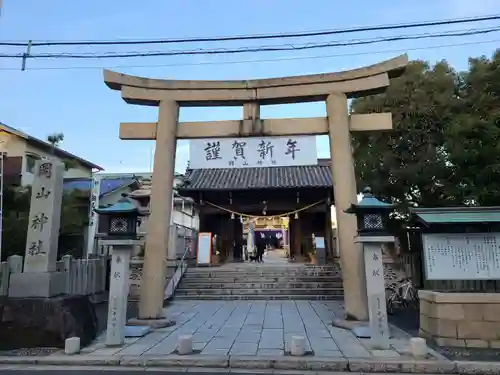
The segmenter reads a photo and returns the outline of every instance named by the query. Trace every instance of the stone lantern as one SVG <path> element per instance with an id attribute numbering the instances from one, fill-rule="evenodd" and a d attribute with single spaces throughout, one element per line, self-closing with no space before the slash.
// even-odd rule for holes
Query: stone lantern
<path id="1" fill-rule="evenodd" d="M 389 234 L 388 225 L 389 214 L 394 210 L 394 205 L 383 202 L 373 196 L 371 188 L 367 187 L 363 191 L 363 197 L 359 203 L 351 205 L 345 212 L 356 215 L 358 226 L 358 236 L 354 239 L 356 243 L 361 243 L 364 260 L 366 281 L 367 301 L 369 316 L 369 324 L 353 328 L 353 333 L 359 338 L 369 338 L 374 348 L 386 349 L 390 347 L 390 335 L 387 317 L 384 272 L 382 244 L 394 243 L 394 237 Z"/>
<path id="2" fill-rule="evenodd" d="M 109 300 L 107 328 L 105 342 L 107 346 L 120 346 L 124 344 L 125 336 L 143 336 L 149 332 L 149 327 L 127 327 L 127 311 L 129 288 L 129 284 L 130 262 L 134 247 L 140 244 L 137 238 L 137 229 L 139 217 L 143 215 L 139 208 L 137 203 L 123 196 L 117 203 L 105 208 L 95 209 L 102 219 L 107 220 L 108 227 L 107 231 L 107 235 L 103 240 L 106 244 L 112 247 L 112 257 L 111 262 Z"/>
<path id="3" fill-rule="evenodd" d="M 370 187 L 366 187 L 363 191 L 363 196 L 360 202 L 356 204 L 352 204 L 345 212 L 348 213 L 355 214 L 357 219 L 358 233 L 361 236 L 389 236 L 388 229 L 389 214 L 394 210 L 395 205 L 383 202 L 373 196 L 372 191 Z"/>
<path id="4" fill-rule="evenodd" d="M 137 227 L 140 216 L 143 216 L 138 207 L 132 200 L 122 197 L 117 203 L 108 207 L 94 209 L 95 212 L 99 214 L 102 219 L 106 220 L 108 225 L 107 234 L 108 235 L 107 239 L 129 239 L 134 240 L 137 236 Z"/>

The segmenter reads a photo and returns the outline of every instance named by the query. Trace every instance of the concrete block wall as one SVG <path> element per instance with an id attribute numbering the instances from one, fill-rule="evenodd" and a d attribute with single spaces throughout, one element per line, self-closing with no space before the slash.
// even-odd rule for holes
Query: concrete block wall
<path id="1" fill-rule="evenodd" d="M 420 300 L 420 335 L 425 338 L 435 340 L 438 345 L 445 346 L 476 348 L 500 348 L 500 293 L 449 293 L 421 290 L 419 294 Z"/>

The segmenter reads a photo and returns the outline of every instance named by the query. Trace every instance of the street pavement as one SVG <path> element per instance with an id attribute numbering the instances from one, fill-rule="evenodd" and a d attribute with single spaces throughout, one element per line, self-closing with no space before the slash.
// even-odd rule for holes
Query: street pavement
<path id="1" fill-rule="evenodd" d="M 29 367 L 25 369 L 20 367 L 18 368 L 0 368 L 0 373 L 3 375 L 87 375 L 91 374 L 108 375 L 136 375 L 140 372 L 150 372 L 158 374 L 179 375 L 183 374 L 202 375 L 214 375 L 227 374 L 229 369 L 223 369 L 219 370 L 215 369 L 213 371 L 205 369 L 189 369 L 185 368 L 173 369 L 147 368 L 149 369 L 139 368 L 130 369 L 116 368 L 112 370 L 99 368 L 94 369 L 90 367 L 84 368 L 78 368 L 72 369 L 65 367 L 58 368 L 54 367 L 49 370 L 42 367 Z M 250 370 L 247 372 L 236 371 L 239 375 L 256 375 L 255 371 Z M 276 375 L 281 373 L 271 370 L 268 372 L 259 372 L 259 374 L 263 374 Z M 289 374 L 289 371 L 284 371 L 283 374 Z"/>
<path id="2" fill-rule="evenodd" d="M 129 371 L 120 369 L 119 373 L 117 370 L 106 371 L 104 370 L 97 370 L 85 369 L 83 370 L 53 370 L 49 371 L 39 370 L 3 370 L 2 373 L 4 375 L 23 375 L 27 374 L 34 375 L 32 374 L 41 375 L 58 375 L 58 371 L 63 375 L 87 375 L 90 373 L 94 374 L 109 375 L 115 375 L 118 373 L 122 375 L 136 375 L 138 371 Z M 225 374 L 228 372 L 222 372 L 189 372 L 190 374 L 195 375 L 214 375 Z M 173 372 L 169 370 L 170 371 L 155 370 L 155 373 L 163 373 L 171 375 L 177 375 L 186 374 L 186 371 L 177 371 Z M 246 375 L 254 375 L 254 372 L 250 372 Z M 272 372 L 268 373 L 272 375 Z M 141 371 L 145 371 L 144 369 Z"/>
<path id="3" fill-rule="evenodd" d="M 386 350 L 373 350 L 365 341 L 358 339 L 351 331 L 331 326 L 332 318 L 344 316 L 343 307 L 341 301 L 176 301 L 165 310 L 166 315 L 176 320 L 177 324 L 171 327 L 160 329 L 142 338 L 127 338 L 124 347 L 109 348 L 104 345 L 104 335 L 98 338 L 96 342 L 82 350 L 82 354 L 93 357 L 106 356 L 162 356 L 174 354 L 180 335 L 192 335 L 194 350 L 201 355 L 222 356 L 285 356 L 294 335 L 303 335 L 306 339 L 307 350 L 314 353 L 315 357 L 341 358 L 346 357 L 364 358 L 377 357 L 395 358 L 401 356 L 400 350 L 408 345 L 408 337 L 403 333 L 393 330 L 393 348 Z"/>

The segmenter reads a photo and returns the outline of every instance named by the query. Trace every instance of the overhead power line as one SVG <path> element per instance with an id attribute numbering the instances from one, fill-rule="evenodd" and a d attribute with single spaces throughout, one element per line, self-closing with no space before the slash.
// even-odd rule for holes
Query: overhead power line
<path id="1" fill-rule="evenodd" d="M 0 42 L 0 46 L 9 46 L 26 47 L 30 44 L 32 47 L 43 46 L 78 46 L 84 45 L 88 46 L 93 45 L 132 45 L 165 44 L 188 43 L 211 42 L 237 41 L 250 40 L 277 39 L 291 38 L 312 37 L 354 33 L 361 32 L 391 30 L 437 26 L 473 23 L 500 19 L 500 14 L 485 16 L 433 21 L 398 24 L 379 25 L 342 29 L 305 32 L 280 33 L 253 35 L 246 35 L 211 37 L 183 38 L 151 40 L 141 40 L 89 41 L 63 41 L 15 42 Z"/>
<path id="2" fill-rule="evenodd" d="M 500 39 L 492 39 L 494 40 L 475 41 L 471 42 L 448 44 L 433 45 L 415 48 L 395 49 L 391 49 L 372 51 L 336 54 L 330 55 L 323 55 L 301 56 L 268 59 L 238 60 L 226 61 L 211 61 L 205 62 L 157 64 L 149 64 L 133 65 L 125 64 L 110 66 L 88 66 L 40 67 L 30 68 L 31 71 L 40 70 L 75 70 L 98 69 L 143 68 L 178 67 L 214 65 L 228 65 L 239 64 L 262 63 L 284 62 L 285 61 L 305 60 L 326 59 L 355 56 L 372 55 L 394 53 L 409 52 L 434 49 L 445 48 L 465 47 L 465 46 L 486 44 L 493 43 L 500 43 Z M 19 70 L 18 68 L 0 68 L 0 71 L 12 71 Z"/>
<path id="3" fill-rule="evenodd" d="M 418 40 L 431 38 L 454 37 L 464 36 L 481 35 L 500 31 L 500 27 L 493 28 L 471 30 L 456 32 L 430 33 L 417 35 L 382 37 L 362 40 L 346 41 L 336 41 L 321 43 L 310 43 L 299 45 L 285 45 L 250 47 L 244 47 L 229 49 L 210 49 L 182 50 L 158 51 L 132 52 L 109 52 L 100 54 L 91 52 L 89 53 L 63 53 L 15 54 L 0 54 L 0 57 L 7 58 L 20 58 L 24 60 L 29 59 L 45 58 L 70 59 L 98 59 L 121 58 L 144 57 L 158 57 L 192 55 L 210 55 L 231 54 L 284 51 L 293 51 L 351 46 L 366 45 L 378 43 L 408 40 Z"/>

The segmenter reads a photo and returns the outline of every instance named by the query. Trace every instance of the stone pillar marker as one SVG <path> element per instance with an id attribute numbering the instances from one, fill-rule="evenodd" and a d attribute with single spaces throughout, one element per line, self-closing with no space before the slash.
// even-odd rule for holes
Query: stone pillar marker
<path id="1" fill-rule="evenodd" d="M 63 187 L 64 164 L 56 160 L 38 160 L 35 164 L 35 177 L 32 186 L 32 190 L 26 248 L 23 273 L 13 274 L 10 281 L 9 290 L 9 297 L 50 297 L 63 294 L 65 287 L 65 272 L 56 272 L 56 267 Z"/>
<path id="2" fill-rule="evenodd" d="M 381 242 L 364 242 L 363 239 L 359 239 L 363 243 L 365 266 L 365 273 L 367 290 L 369 314 L 369 325 L 370 337 L 373 345 L 382 349 L 388 349 L 390 335 L 387 317 L 384 273 Z"/>
<path id="3" fill-rule="evenodd" d="M 129 288 L 130 259 L 136 242 L 131 240 L 128 246 L 125 239 L 124 241 L 114 242 L 113 240 L 110 284 L 106 338 L 105 342 L 106 346 L 120 346 L 124 344 L 125 334 L 125 328 L 127 317 L 127 311 Z"/>
<path id="4" fill-rule="evenodd" d="M 356 216 L 358 228 L 358 236 L 355 237 L 355 243 L 362 244 L 365 269 L 365 277 L 367 292 L 367 297 L 363 297 L 368 301 L 369 317 L 369 322 L 368 326 L 365 325 L 354 327 L 353 331 L 356 336 L 364 338 L 370 338 L 373 346 L 380 349 L 388 349 L 390 346 L 390 335 L 387 317 L 386 304 L 382 244 L 387 243 L 394 242 L 394 237 L 387 232 L 387 223 L 390 213 L 393 209 L 394 205 L 380 201 L 372 195 L 371 189 L 367 187 L 363 192 L 363 197 L 359 203 L 351 205 L 344 213 L 355 214 Z"/>

